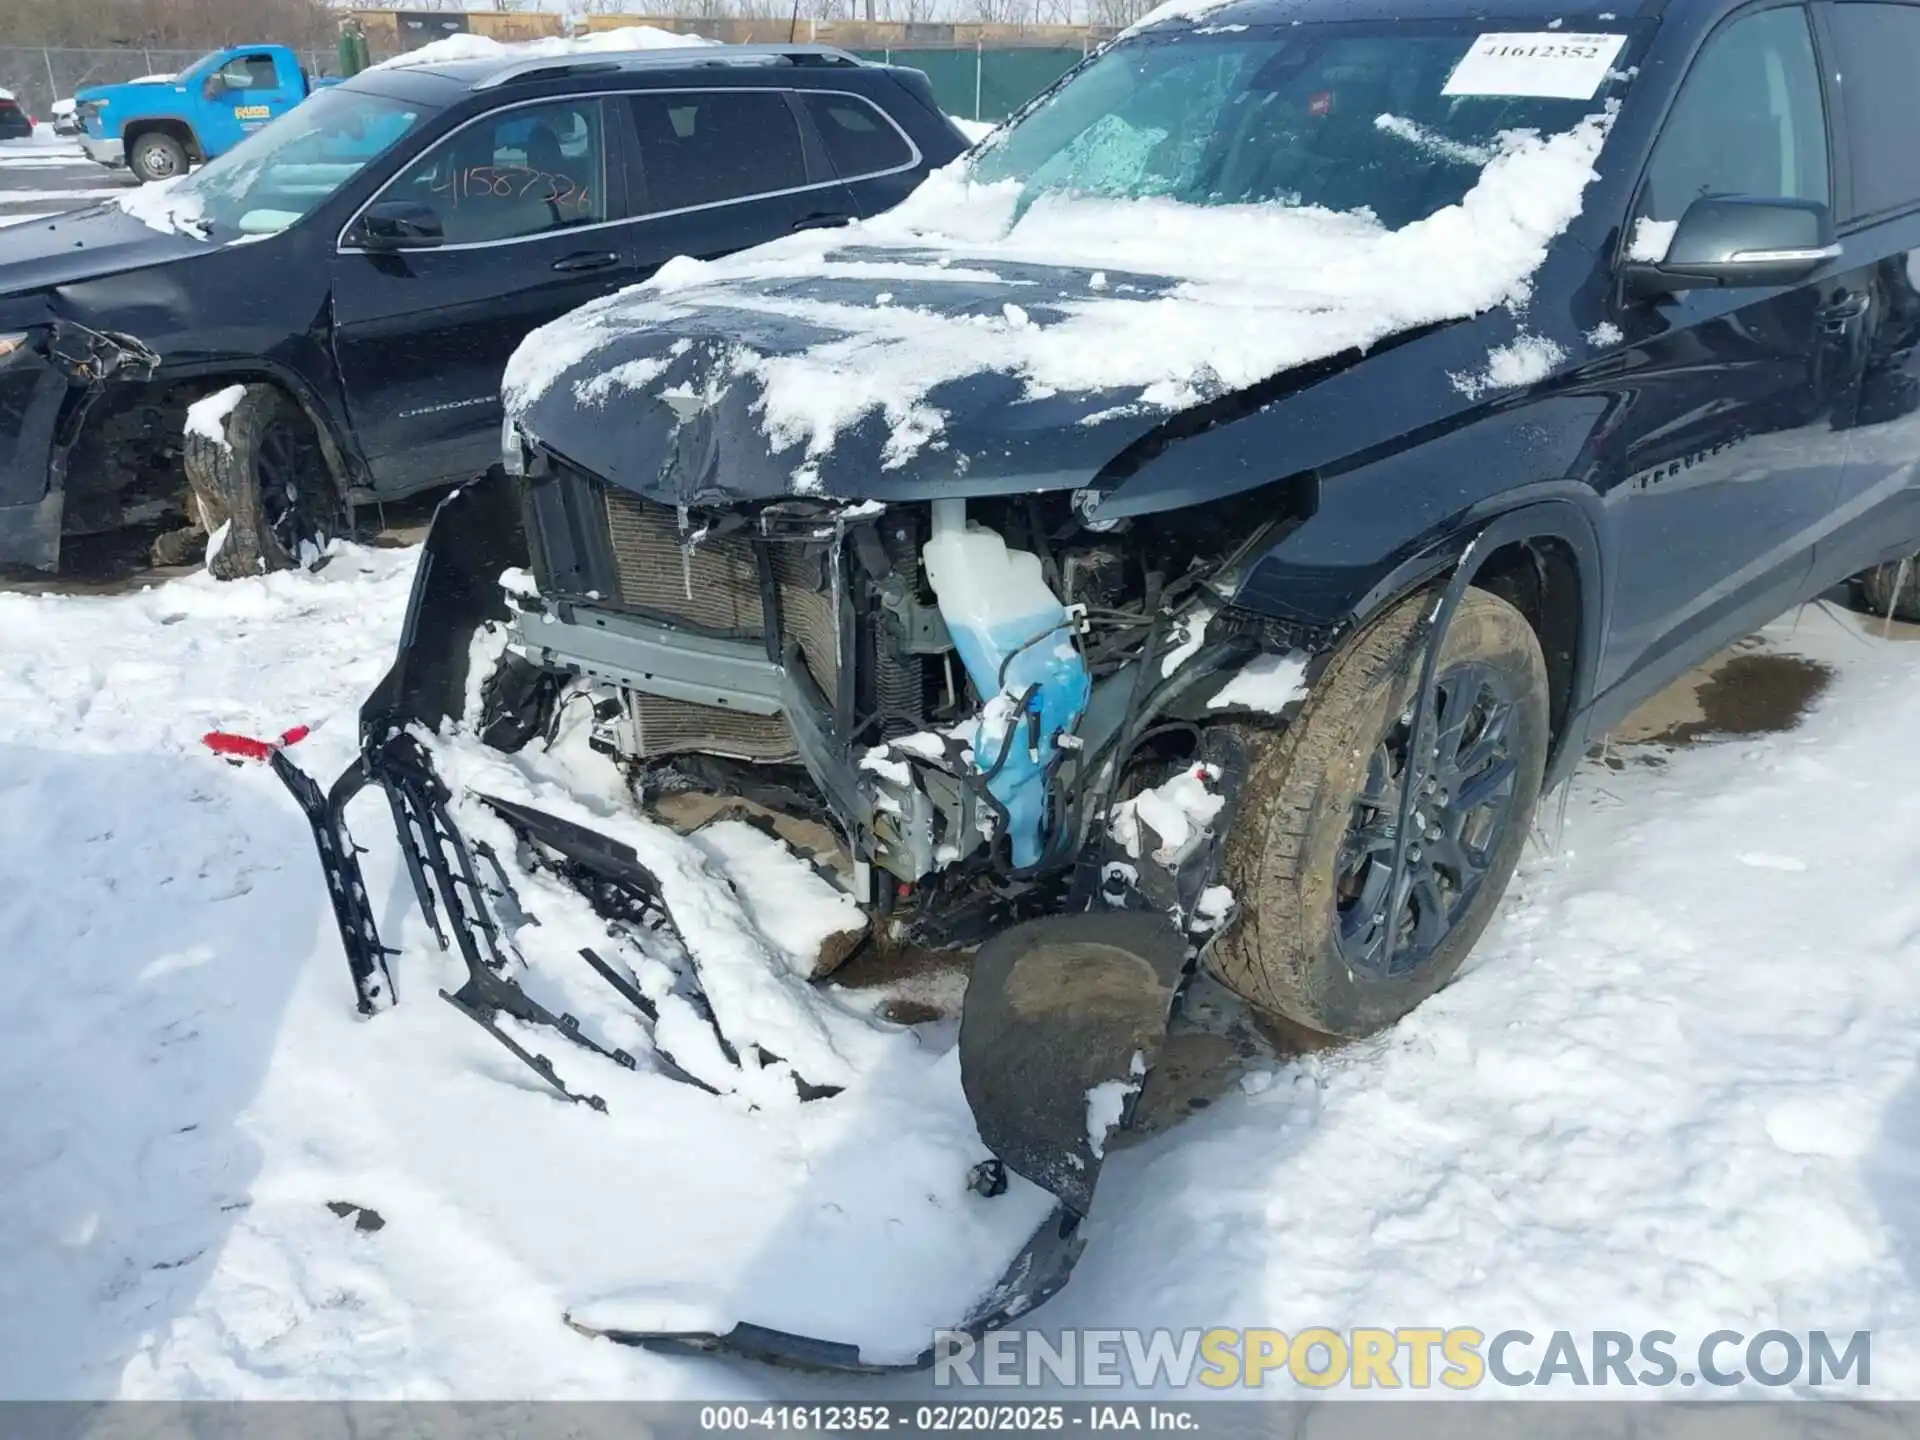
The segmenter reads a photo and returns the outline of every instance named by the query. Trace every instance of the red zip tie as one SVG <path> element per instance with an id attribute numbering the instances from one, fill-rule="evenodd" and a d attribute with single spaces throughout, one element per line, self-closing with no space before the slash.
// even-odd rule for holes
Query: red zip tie
<path id="1" fill-rule="evenodd" d="M 310 734 L 310 727 L 301 725 L 284 732 L 275 743 L 230 732 L 214 731 L 203 736 L 202 743 L 215 754 L 230 758 L 266 762 L 275 750 L 296 744 Z"/>

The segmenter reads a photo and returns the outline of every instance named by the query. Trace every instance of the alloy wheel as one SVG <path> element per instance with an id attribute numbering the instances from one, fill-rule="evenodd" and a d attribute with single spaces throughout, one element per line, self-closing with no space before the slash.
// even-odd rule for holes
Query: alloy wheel
<path id="1" fill-rule="evenodd" d="M 1427 963 L 1476 895 L 1513 812 L 1518 772 L 1508 739 L 1516 699 L 1510 680 L 1495 666 L 1470 661 L 1445 671 L 1438 679 L 1432 739 L 1408 836 L 1398 930 L 1390 945 L 1385 933 L 1388 893 L 1403 787 L 1409 767 L 1410 711 L 1396 719 L 1369 758 L 1366 784 L 1353 804 L 1349 826 L 1339 852 L 1335 894 L 1340 950 L 1350 969 L 1361 979 L 1388 980 L 1408 975 Z"/>
<path id="2" fill-rule="evenodd" d="M 296 563 L 303 563 L 302 543 L 322 544 L 332 530 L 336 518 L 331 485 L 316 439 L 304 428 L 280 419 L 268 426 L 260 438 L 255 458 L 263 527 Z"/>

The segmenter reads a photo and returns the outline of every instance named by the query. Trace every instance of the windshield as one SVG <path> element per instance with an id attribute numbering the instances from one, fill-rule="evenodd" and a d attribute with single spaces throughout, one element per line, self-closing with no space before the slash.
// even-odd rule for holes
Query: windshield
<path id="1" fill-rule="evenodd" d="M 177 224 L 202 229 L 218 227 L 255 235 L 276 234 L 304 217 L 419 123 L 429 111 L 424 105 L 334 86 L 316 93 L 168 191 L 166 199 Z"/>
<path id="2" fill-rule="evenodd" d="M 1044 192 L 1112 198 L 1162 197 L 1193 205 L 1272 204 L 1367 212 L 1393 230 L 1461 201 L 1508 131 L 1564 132 L 1597 110 L 1625 84 L 1625 36 L 1561 32 L 1520 33 L 1522 26 L 1481 22 L 1472 30 L 1399 23 L 1388 27 L 1353 24 L 1189 29 L 1126 40 L 1100 55 L 973 160 L 975 179 L 1021 182 L 1023 206 Z"/>

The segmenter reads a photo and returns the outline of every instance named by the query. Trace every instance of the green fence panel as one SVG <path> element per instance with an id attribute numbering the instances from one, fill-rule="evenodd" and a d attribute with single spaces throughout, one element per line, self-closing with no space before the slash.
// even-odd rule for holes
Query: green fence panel
<path id="1" fill-rule="evenodd" d="M 996 120 L 1005 118 L 1047 88 L 1083 58 L 1079 48 L 1065 49 L 1024 48 L 986 51 L 981 56 L 981 119 Z"/>
<path id="2" fill-rule="evenodd" d="M 854 52 L 866 58 L 922 70 L 927 75 L 942 109 L 955 116 L 993 121 L 1006 118 L 1083 58 L 1079 48 L 963 49 L 900 48 L 889 50 L 865 50 Z"/>
<path id="3" fill-rule="evenodd" d="M 973 117 L 976 97 L 976 54 L 972 49 L 895 49 L 888 51 L 873 50 L 854 52 L 865 58 L 921 70 L 927 75 L 939 104 L 945 112 L 967 118 Z"/>

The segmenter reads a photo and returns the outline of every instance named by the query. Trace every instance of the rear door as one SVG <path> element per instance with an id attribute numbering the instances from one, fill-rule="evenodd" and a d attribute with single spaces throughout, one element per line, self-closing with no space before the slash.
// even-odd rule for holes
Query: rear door
<path id="1" fill-rule="evenodd" d="M 1643 691 L 1781 612 L 1799 598 L 1811 574 L 1815 542 L 1830 525 L 1845 455 L 1844 423 L 1858 392 L 1859 275 L 1832 265 L 1805 283 L 1787 288 L 1704 288 L 1617 305 L 1612 322 L 1622 333 L 1621 368 L 1605 382 L 1617 397 L 1611 436 L 1621 467 L 1605 499 L 1615 538 L 1616 580 L 1602 686 L 1635 675 Z M 1750 8 L 1721 23 L 1697 56 L 1652 151 L 1624 241 L 1629 258 L 1657 260 L 1687 205 L 1705 195 L 1731 195 L 1833 203 L 1826 106 L 1809 16 L 1799 4 Z"/>
<path id="2" fill-rule="evenodd" d="M 796 103 L 807 118 L 837 176 L 845 183 L 854 212 L 862 217 L 882 212 L 901 202 L 919 183 L 920 152 L 906 133 L 880 107 L 861 95 L 837 91 L 795 91 Z"/>
<path id="3" fill-rule="evenodd" d="M 1833 53 L 1849 157 L 1850 187 L 1840 232 L 1849 257 L 1870 266 L 1870 282 L 1862 286 L 1864 369 L 1858 403 L 1850 417 L 1846 463 L 1835 513 L 1836 528 L 1817 550 L 1818 579 L 1827 583 L 1878 563 L 1920 552 L 1920 142 L 1920 7 L 1879 0 L 1848 2 L 1821 7 Z"/>
<path id="4" fill-rule="evenodd" d="M 634 279 L 621 141 L 612 98 L 572 97 L 519 105 L 474 119 L 435 143 L 374 197 L 424 202 L 438 213 L 446 239 L 439 248 L 382 254 L 355 244 L 355 224 L 347 225 L 333 260 L 334 347 L 349 410 L 379 488 L 399 491 L 479 473 L 498 461 L 501 381 L 508 358 L 531 330 Z"/>
<path id="5" fill-rule="evenodd" d="M 653 90 L 628 96 L 634 136 L 636 213 L 643 218 L 634 228 L 637 267 L 644 276 L 679 254 L 711 259 L 801 230 L 843 225 L 858 212 L 853 197 L 803 131 L 796 102 L 780 89 Z"/>

